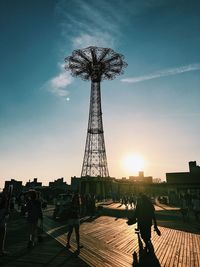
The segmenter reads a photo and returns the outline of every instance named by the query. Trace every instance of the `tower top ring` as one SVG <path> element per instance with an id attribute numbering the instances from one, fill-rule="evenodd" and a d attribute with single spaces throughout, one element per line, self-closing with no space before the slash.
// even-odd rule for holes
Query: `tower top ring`
<path id="1" fill-rule="evenodd" d="M 125 58 L 120 54 L 113 51 L 112 49 L 92 46 L 82 49 L 74 50 L 71 56 L 66 57 L 65 60 L 66 64 L 65 65 L 65 69 L 70 71 L 72 76 L 79 77 L 84 80 L 91 80 L 94 82 L 99 82 L 104 79 L 108 80 L 112 80 L 118 75 L 123 74 L 123 71 L 127 64 L 123 59 Z"/>

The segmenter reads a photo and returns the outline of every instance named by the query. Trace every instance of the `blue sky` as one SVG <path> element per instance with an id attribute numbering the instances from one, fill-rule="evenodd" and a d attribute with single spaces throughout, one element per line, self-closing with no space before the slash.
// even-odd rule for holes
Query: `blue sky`
<path id="1" fill-rule="evenodd" d="M 123 75 L 112 81 L 102 81 L 102 103 L 105 140 L 110 175 L 118 178 L 131 175 L 122 165 L 122 158 L 128 154 L 140 154 L 145 160 L 144 168 L 145 174 L 164 179 L 167 172 L 188 170 L 188 161 L 195 160 L 200 164 L 200 144 L 199 140 L 200 130 L 200 109 L 199 105 L 200 93 L 199 87 L 200 83 L 200 2 L 193 0 L 189 1 L 155 0 L 106 0 L 97 1 L 87 0 L 60 0 L 56 1 L 50 0 L 1 0 L 0 5 L 0 30 L 1 34 L 0 51 L 0 156 L 0 188 L 6 180 L 12 178 L 27 180 L 37 177 L 45 184 L 50 180 L 62 177 L 69 183 L 71 176 L 79 176 L 81 171 L 87 129 L 90 88 L 90 82 L 72 78 L 64 69 L 64 58 L 72 53 L 74 49 L 82 48 L 92 45 L 103 47 L 110 47 L 116 51 L 123 54 L 128 65 Z"/>

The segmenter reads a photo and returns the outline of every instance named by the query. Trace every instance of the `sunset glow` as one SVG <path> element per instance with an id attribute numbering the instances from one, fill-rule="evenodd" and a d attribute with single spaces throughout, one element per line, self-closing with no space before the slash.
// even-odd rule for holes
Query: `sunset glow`
<path id="1" fill-rule="evenodd" d="M 144 160 L 140 155 L 132 154 L 128 154 L 130 155 L 126 155 L 122 160 L 123 169 L 130 175 L 137 175 L 139 171 L 143 171 L 144 167 Z"/>

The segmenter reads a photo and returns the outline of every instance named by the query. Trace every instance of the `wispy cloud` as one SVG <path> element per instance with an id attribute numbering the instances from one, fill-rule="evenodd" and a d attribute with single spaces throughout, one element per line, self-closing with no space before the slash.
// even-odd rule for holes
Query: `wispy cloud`
<path id="1" fill-rule="evenodd" d="M 72 41 L 73 47 L 76 48 L 83 48 L 89 46 L 97 46 L 104 47 L 108 46 L 113 47 L 114 45 L 114 38 L 109 35 L 110 34 L 104 33 L 104 34 L 100 32 L 101 33 L 96 33 L 92 35 L 86 34 L 83 33 L 78 36 L 73 38 Z"/>
<path id="2" fill-rule="evenodd" d="M 69 95 L 69 91 L 67 90 L 67 86 L 71 84 L 73 82 L 73 78 L 71 76 L 68 72 L 64 71 L 64 64 L 59 64 L 59 67 L 60 71 L 57 76 L 56 76 L 52 78 L 48 81 L 45 83 L 44 87 L 49 91 L 55 95 L 59 97 L 65 98 Z"/>
<path id="3" fill-rule="evenodd" d="M 81 48 L 92 45 L 100 46 L 113 47 L 120 35 L 119 24 L 116 19 L 116 14 L 114 16 L 107 7 L 106 1 L 102 0 L 101 2 L 87 1 L 73 0 L 75 1 L 67 1 L 59 0 L 56 6 L 56 11 L 60 18 L 61 22 L 61 29 L 62 35 L 69 43 L 69 40 L 73 49 Z M 69 13 L 70 7 L 71 9 Z"/>
<path id="4" fill-rule="evenodd" d="M 58 0 L 55 9 L 60 21 L 61 33 L 65 40 L 71 43 L 73 48 L 75 49 L 79 48 L 80 43 L 88 45 L 88 42 L 91 41 L 90 45 L 105 46 L 114 48 L 118 46 L 125 37 L 123 36 L 125 28 L 130 27 L 130 20 L 132 25 L 134 28 L 134 19 L 150 10 L 155 9 L 166 4 L 165 0 L 156 1 L 158 0 L 129 0 L 125 1 L 121 0 L 102 0 L 98 1 L 90 0 Z"/>
<path id="5" fill-rule="evenodd" d="M 168 76 L 180 74 L 186 72 L 194 71 L 196 70 L 200 70 L 200 63 L 195 63 L 197 64 L 191 64 L 184 66 L 158 71 L 157 72 L 146 75 L 134 77 L 126 78 L 120 80 L 123 82 L 132 83 L 136 83 L 144 81 L 158 78 Z"/>

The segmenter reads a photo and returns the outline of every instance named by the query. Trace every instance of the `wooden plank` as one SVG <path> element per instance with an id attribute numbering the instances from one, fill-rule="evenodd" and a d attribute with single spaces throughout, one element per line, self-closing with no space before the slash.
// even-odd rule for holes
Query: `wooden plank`
<path id="1" fill-rule="evenodd" d="M 199 266 L 198 257 L 197 253 L 198 253 L 197 249 L 198 249 L 196 245 L 196 241 L 194 237 L 194 235 L 192 240 L 193 242 L 192 241 L 193 248 L 193 252 L 194 262 L 194 266 L 197 267 Z"/>
<path id="2" fill-rule="evenodd" d="M 189 264 L 187 257 L 188 253 L 188 234 L 187 234 L 185 235 L 184 236 L 184 249 L 183 258 L 183 262 L 182 266 L 185 267 L 183 266 L 188 266 Z"/>
<path id="3" fill-rule="evenodd" d="M 194 238 L 196 245 L 197 255 L 197 259 L 198 265 L 196 266 L 200 267 L 200 235 L 195 235 Z"/>
<path id="4" fill-rule="evenodd" d="M 154 238 L 152 240 L 154 247 L 154 251 L 159 260 L 160 263 L 162 260 L 162 256 L 164 256 L 163 251 L 166 251 L 166 245 L 168 241 L 168 239 L 169 229 L 166 229 L 160 228 L 162 233 L 161 237 L 156 236 L 154 232 Z"/>
<path id="5" fill-rule="evenodd" d="M 180 253 L 178 263 L 178 267 L 181 267 L 185 265 L 183 265 L 184 263 L 184 259 L 183 261 L 184 255 L 184 244 L 185 240 L 184 240 L 186 235 L 183 234 L 185 233 L 181 231 L 180 234 Z"/>
<path id="6" fill-rule="evenodd" d="M 178 236 L 176 235 L 176 231 L 172 231 L 170 228 L 169 235 L 169 239 L 170 241 L 168 245 L 170 248 L 170 249 L 166 258 L 165 257 L 165 262 L 162 262 L 166 265 L 164 266 L 173 266 L 173 260 L 175 256 L 176 251 L 175 247 L 176 249 L 176 244 Z"/>
<path id="7" fill-rule="evenodd" d="M 161 238 L 165 240 L 163 241 L 161 241 L 163 245 L 163 246 L 159 248 L 165 252 L 163 253 L 161 252 L 160 258 L 158 255 L 161 264 L 164 266 L 168 266 L 167 265 L 166 263 L 169 258 L 170 258 L 173 251 L 173 241 L 175 236 L 175 232 L 170 230 L 171 229 L 165 229 L 166 233 L 166 236 L 167 237 Z"/>
<path id="8" fill-rule="evenodd" d="M 170 230 L 170 233 L 172 236 L 172 238 L 170 238 L 172 242 L 170 245 L 170 251 L 171 249 L 169 256 L 166 261 L 166 266 L 175 266 L 173 265 L 174 259 L 176 256 L 176 246 L 178 245 L 176 245 L 178 237 L 178 234 L 177 236 L 176 232 Z M 174 233 L 173 236 L 171 233 Z"/>

